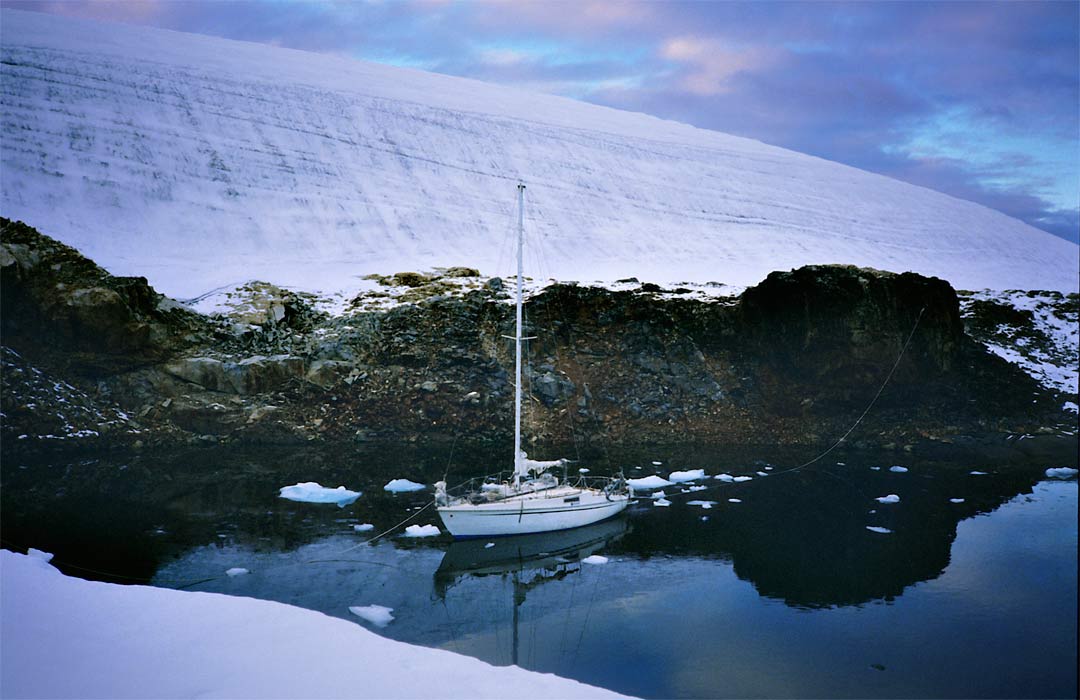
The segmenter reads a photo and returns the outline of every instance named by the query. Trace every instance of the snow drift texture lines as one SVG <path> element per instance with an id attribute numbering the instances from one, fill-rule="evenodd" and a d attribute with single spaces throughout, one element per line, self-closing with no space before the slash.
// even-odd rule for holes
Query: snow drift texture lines
<path id="1" fill-rule="evenodd" d="M 359 274 L 465 263 L 498 275 L 498 249 L 512 221 L 513 185 L 519 178 L 529 183 L 529 227 L 544 238 L 547 271 L 563 279 L 609 279 L 631 275 L 661 282 L 684 280 L 750 284 L 772 271 L 812 263 L 839 262 L 936 275 L 964 287 L 1077 289 L 1078 247 L 984 207 L 851 168 L 744 139 L 641 115 L 456 78 L 321 55 L 200 36 L 5 10 L 2 25 L 2 211 L 79 248 L 115 273 L 145 275 L 162 291 L 182 298 L 251 277 L 318 290 L 347 286 Z"/>

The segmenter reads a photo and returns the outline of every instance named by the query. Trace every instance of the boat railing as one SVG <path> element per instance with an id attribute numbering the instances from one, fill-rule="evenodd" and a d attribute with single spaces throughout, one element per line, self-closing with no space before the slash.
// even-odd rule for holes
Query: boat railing
<path id="1" fill-rule="evenodd" d="M 572 477 L 566 476 L 560 479 L 548 472 L 522 482 L 520 489 L 512 490 L 514 471 L 504 471 L 496 474 L 471 478 L 445 490 L 450 499 L 478 502 L 526 494 L 539 494 L 561 485 L 575 488 L 600 490 L 611 494 L 625 493 L 627 489 L 625 481 L 621 475 L 613 477 L 578 474 Z"/>

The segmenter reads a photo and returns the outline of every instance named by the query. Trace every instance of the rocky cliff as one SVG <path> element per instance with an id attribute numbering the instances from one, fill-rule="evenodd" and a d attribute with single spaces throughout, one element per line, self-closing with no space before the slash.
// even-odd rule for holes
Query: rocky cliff
<path id="1" fill-rule="evenodd" d="M 369 440 L 507 439 L 511 432 L 513 304 L 499 279 L 483 280 L 467 268 L 381 277 L 381 283 L 409 287 L 403 303 L 377 310 L 358 298 L 340 315 L 323 314 L 305 297 L 262 283 L 249 284 L 242 314 L 203 316 L 157 293 L 141 278 L 113 277 L 77 252 L 18 222 L 2 222 L 3 443 L 5 452 L 49 444 L 113 445 L 237 442 L 280 443 Z M 625 291 L 556 283 L 531 296 L 527 307 L 529 345 L 527 431 L 532 441 L 586 444 L 704 442 L 825 445 L 840 438 L 873 400 L 873 408 L 847 440 L 852 445 L 904 447 L 920 440 L 946 442 L 1002 433 L 1061 433 L 1076 421 L 1061 411 L 1061 398 L 966 334 L 956 292 L 943 280 L 843 266 L 817 266 L 776 273 L 738 297 L 705 299 L 648 284 L 624 284 Z"/>

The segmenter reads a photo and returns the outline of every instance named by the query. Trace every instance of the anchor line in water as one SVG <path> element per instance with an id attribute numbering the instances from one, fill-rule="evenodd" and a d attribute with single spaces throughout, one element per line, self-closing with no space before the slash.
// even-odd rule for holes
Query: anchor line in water
<path id="1" fill-rule="evenodd" d="M 862 413 L 845 433 L 827 449 L 810 460 L 798 466 L 783 470 L 770 473 L 769 476 L 774 476 L 796 472 L 817 462 L 831 452 L 848 438 L 869 413 L 890 381 L 909 347 L 920 322 L 926 307 L 922 307 L 919 312 L 903 346 L 894 363 L 879 388 Z M 712 485 L 697 489 L 688 493 L 698 493 L 722 488 L 730 484 Z M 685 495 L 683 494 L 671 494 L 675 495 Z"/>

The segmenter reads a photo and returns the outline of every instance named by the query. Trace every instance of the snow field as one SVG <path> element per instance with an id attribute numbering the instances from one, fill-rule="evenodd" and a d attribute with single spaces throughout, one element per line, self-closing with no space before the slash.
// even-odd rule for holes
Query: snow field
<path id="1" fill-rule="evenodd" d="M 92 582 L 65 576 L 44 560 L 0 550 L 0 620 L 2 688 L 3 697 L 97 698 L 354 698 L 360 695 L 381 698 L 586 698 L 621 697 L 611 692 L 552 675 L 535 673 L 515 667 L 498 667 L 447 651 L 414 646 L 383 638 L 355 623 L 279 603 L 225 595 Z"/>

